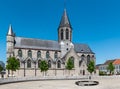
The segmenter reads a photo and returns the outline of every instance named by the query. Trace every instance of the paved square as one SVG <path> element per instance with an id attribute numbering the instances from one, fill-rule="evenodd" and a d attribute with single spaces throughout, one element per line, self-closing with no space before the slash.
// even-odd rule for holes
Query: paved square
<path id="1" fill-rule="evenodd" d="M 112 78 L 106 78 L 102 79 L 98 78 L 100 79 L 95 79 L 93 80 L 98 80 L 100 84 L 96 86 L 79 86 L 75 85 L 75 82 L 78 80 L 59 80 L 43 81 L 34 81 L 28 82 L 14 83 L 10 84 L 0 85 L 0 89 L 120 89 L 120 79 L 118 78 L 114 78 L 110 79 Z"/>

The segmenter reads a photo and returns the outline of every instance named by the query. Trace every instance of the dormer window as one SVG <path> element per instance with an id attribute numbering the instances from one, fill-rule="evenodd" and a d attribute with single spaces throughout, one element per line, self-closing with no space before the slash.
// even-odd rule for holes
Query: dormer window
<path id="1" fill-rule="evenodd" d="M 85 51 L 83 50 L 82 48 L 81 52 Z"/>

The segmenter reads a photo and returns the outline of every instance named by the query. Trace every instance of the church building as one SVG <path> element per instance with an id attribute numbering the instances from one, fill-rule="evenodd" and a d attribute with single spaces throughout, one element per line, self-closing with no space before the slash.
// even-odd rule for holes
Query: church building
<path id="1" fill-rule="evenodd" d="M 95 54 L 90 48 L 87 44 L 75 43 L 72 42 L 72 27 L 70 23 L 67 13 L 65 8 L 59 25 L 57 30 L 55 31 L 58 31 L 58 41 L 49 40 L 45 40 L 30 38 L 20 37 L 15 35 L 15 33 L 14 33 L 11 25 L 10 24 L 9 29 L 7 35 L 7 43 L 6 41 L 7 49 L 7 58 L 10 57 L 14 56 L 20 63 L 20 69 L 15 72 L 14 75 L 17 76 L 42 76 L 42 74 L 39 68 L 41 60 L 46 60 L 49 68 L 46 74 L 48 76 L 67 76 L 68 74 L 68 70 L 66 69 L 66 65 L 69 58 L 71 58 L 73 63 L 74 63 L 74 68 L 71 70 L 70 75 L 73 76 L 88 75 L 89 73 L 87 70 L 87 64 L 91 61 L 89 60 L 94 60 L 95 62 Z"/>

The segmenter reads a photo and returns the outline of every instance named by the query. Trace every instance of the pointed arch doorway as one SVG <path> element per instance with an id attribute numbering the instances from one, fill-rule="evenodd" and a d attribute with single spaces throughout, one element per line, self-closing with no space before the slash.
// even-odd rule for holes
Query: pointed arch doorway
<path id="1" fill-rule="evenodd" d="M 83 70 L 83 75 L 85 75 L 85 70 Z"/>

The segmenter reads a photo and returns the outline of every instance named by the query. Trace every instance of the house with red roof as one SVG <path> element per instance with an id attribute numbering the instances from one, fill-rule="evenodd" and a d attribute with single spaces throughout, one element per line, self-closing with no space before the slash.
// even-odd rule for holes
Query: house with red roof
<path id="1" fill-rule="evenodd" d="M 114 59 L 112 60 L 108 60 L 106 61 L 102 64 L 97 65 L 97 66 L 99 70 L 99 71 L 103 72 L 107 74 L 109 74 L 109 70 L 108 72 L 107 68 L 110 62 L 111 64 L 111 61 L 115 68 L 114 70 L 114 74 L 120 74 L 120 59 Z"/>
<path id="2" fill-rule="evenodd" d="M 116 59 L 113 63 L 113 64 L 115 68 L 114 73 L 116 74 L 120 74 L 120 59 Z"/>

